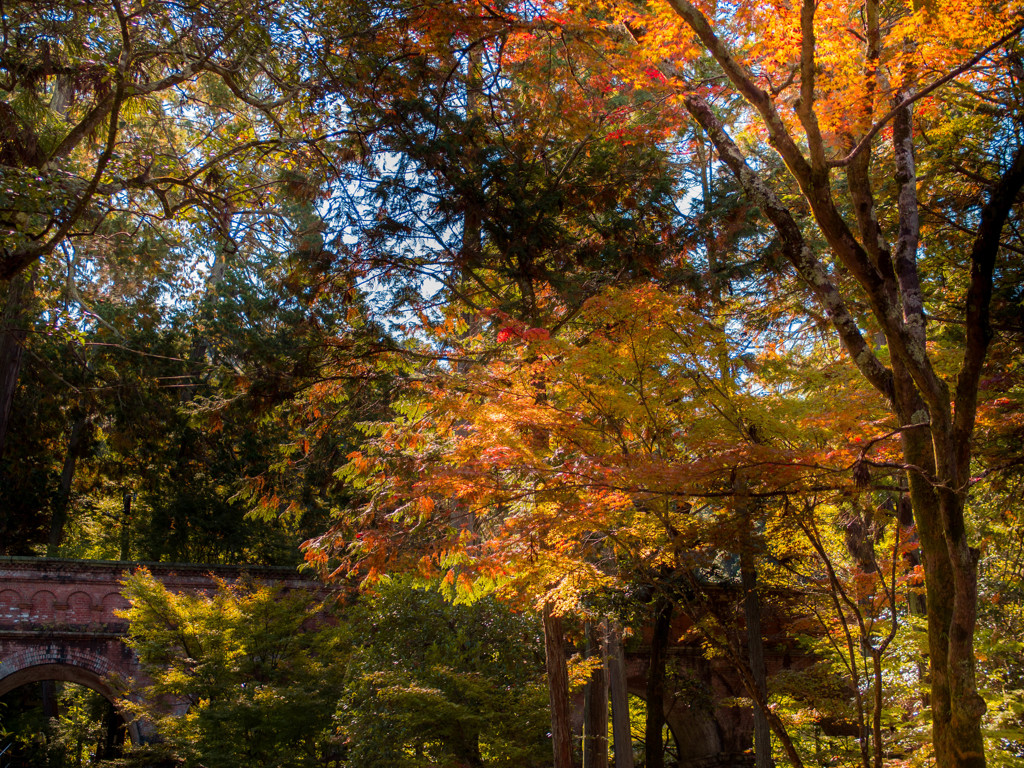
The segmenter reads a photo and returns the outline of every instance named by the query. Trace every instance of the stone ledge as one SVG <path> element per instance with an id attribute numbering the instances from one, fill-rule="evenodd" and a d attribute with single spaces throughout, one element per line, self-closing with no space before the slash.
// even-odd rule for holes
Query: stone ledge
<path id="1" fill-rule="evenodd" d="M 108 626 L 94 629 L 84 628 L 80 629 L 68 628 L 53 629 L 33 626 L 14 628 L 7 628 L 0 626 L 0 638 L 32 638 L 42 643 L 51 638 L 74 639 L 123 639 L 127 631 L 127 624 L 122 627 Z"/>

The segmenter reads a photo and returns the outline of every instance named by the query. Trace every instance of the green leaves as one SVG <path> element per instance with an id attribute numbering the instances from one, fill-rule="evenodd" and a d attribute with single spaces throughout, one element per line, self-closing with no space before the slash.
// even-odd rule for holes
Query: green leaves
<path id="1" fill-rule="evenodd" d="M 410 588 L 405 580 L 383 581 L 349 616 L 358 632 L 358 647 L 352 658 L 348 682 L 340 704 L 339 723 L 346 744 L 348 765 L 364 768 L 461 764 L 495 766 L 542 766 L 549 763 L 548 725 L 539 627 L 534 617 L 513 613 L 490 597 L 468 605 L 452 605 L 435 590 Z"/>
<path id="2" fill-rule="evenodd" d="M 129 644 L 138 655 L 149 682 L 138 681 L 126 706 L 155 725 L 167 752 L 187 766 L 284 766 L 333 765 L 346 767 L 450 765 L 453 759 L 489 766 L 544 766 L 548 751 L 545 700 L 537 622 L 531 617 L 513 613 L 490 598 L 462 607 L 447 602 L 438 591 L 417 589 L 400 582 L 383 582 L 376 593 L 347 606 L 344 612 L 330 611 L 300 590 L 286 595 L 278 589 L 252 584 L 222 584 L 210 595 L 171 594 L 143 570 L 125 579 L 125 593 L 132 605 L 121 614 L 130 621 Z"/>
<path id="3" fill-rule="evenodd" d="M 341 684 L 349 640 L 347 630 L 303 589 L 285 596 L 280 589 L 254 584 L 220 584 L 212 595 L 171 594 L 143 569 L 125 580 L 125 595 L 132 605 L 121 614 L 130 621 L 129 641 L 150 681 L 136 692 L 141 696 L 127 704 L 133 712 L 152 721 L 169 748 L 189 766 L 292 766 L 321 765 L 331 754 L 334 699 Z"/>

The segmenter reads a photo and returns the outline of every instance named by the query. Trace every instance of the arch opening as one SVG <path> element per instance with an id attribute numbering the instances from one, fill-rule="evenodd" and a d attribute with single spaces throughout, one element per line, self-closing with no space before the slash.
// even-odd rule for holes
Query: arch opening
<path id="1" fill-rule="evenodd" d="M 80 685 L 95 691 L 109 701 L 114 702 L 118 695 L 109 680 L 87 668 L 65 663 L 43 663 L 24 667 L 13 672 L 0 679 L 0 698 L 9 692 L 32 683 L 45 681 L 70 683 Z"/>
<path id="2" fill-rule="evenodd" d="M 4 764 L 59 768 L 67 766 L 87 766 L 122 756 L 125 746 L 135 739 L 131 729 L 116 707 L 110 686 L 86 670 L 57 665 L 40 665 L 8 676 L 0 682 L 0 730 L 4 735 Z"/>

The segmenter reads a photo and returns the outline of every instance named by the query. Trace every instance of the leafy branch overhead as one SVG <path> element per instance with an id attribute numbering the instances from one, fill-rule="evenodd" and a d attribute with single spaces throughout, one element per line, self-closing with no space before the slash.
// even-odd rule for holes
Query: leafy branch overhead
<path id="1" fill-rule="evenodd" d="M 532 677 L 517 704 L 497 703 L 480 685 L 495 669 L 456 672 L 431 655 L 412 677 L 387 670 L 388 636 L 343 650 L 353 665 L 337 722 L 381 746 L 365 697 L 386 699 L 403 734 L 387 760 L 537 763 L 536 741 L 521 744 L 474 708 L 524 707 L 531 734 L 546 727 L 556 768 L 574 764 L 570 666 L 585 681 L 584 764 L 603 765 L 609 687 L 618 766 L 633 760 L 623 668 L 616 662 L 631 634 L 651 647 L 647 698 L 664 697 L 670 644 L 681 643 L 732 679 L 752 718 L 757 768 L 835 761 L 866 768 L 934 762 L 943 768 L 1015 764 L 1024 752 L 1019 706 L 1021 502 L 1024 119 L 1021 11 L 1011 4 L 966 0 L 788 0 L 484 3 L 477 0 L 175 3 L 117 0 L 83 5 L 28 1 L 5 5 L 0 40 L 0 276 L 5 281 L 0 338 L 0 543 L 11 554 L 295 563 L 302 557 L 336 582 L 389 596 L 396 580 L 431 585 L 470 613 L 494 596 L 540 616 L 551 723 L 537 725 Z M 163 627 L 136 647 L 175 672 L 161 686 L 234 679 L 250 610 L 276 611 L 269 593 L 232 591 L 194 603 L 135 582 L 137 621 Z M 644 764 L 664 766 L 662 707 L 646 708 Z M 428 626 L 441 609 L 430 596 L 394 597 Z M 437 728 L 431 708 L 446 711 L 462 730 Z M 292 670 L 316 688 L 317 660 Z M 295 629 L 285 603 L 269 623 Z M 189 627 L 217 623 L 216 641 Z M 344 747 L 372 762 L 371 748 Z"/>

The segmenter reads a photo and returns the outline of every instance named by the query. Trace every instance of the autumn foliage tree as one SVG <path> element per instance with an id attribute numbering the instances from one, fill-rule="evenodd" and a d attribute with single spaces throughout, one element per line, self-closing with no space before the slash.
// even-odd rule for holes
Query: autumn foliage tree
<path id="1" fill-rule="evenodd" d="M 474 5 L 408 5 L 399 1 L 369 20 L 379 33 L 363 51 L 370 66 L 391 50 L 405 52 L 400 64 L 387 57 L 352 87 L 359 100 L 352 117 L 368 140 L 360 150 L 365 179 L 350 193 L 356 202 L 344 210 L 345 251 L 354 266 L 380 289 L 367 305 L 400 317 L 399 334 L 407 337 L 389 358 L 404 359 L 402 377 L 419 378 L 417 367 L 433 358 L 472 368 L 477 361 L 445 347 L 463 335 L 475 337 L 491 317 L 505 320 L 502 338 L 519 331 L 540 336 L 558 334 L 591 295 L 615 280 L 645 280 L 662 269 L 672 270 L 676 212 L 670 157 L 655 144 L 668 123 L 628 98 L 612 103 L 591 79 L 589 57 L 565 50 L 553 36 L 507 35 L 509 17 Z M 563 765 L 569 756 L 568 696 L 563 686 L 557 696 L 555 739 Z M 436 324 L 447 330 L 434 347 L 420 348 L 414 338 Z M 562 634 L 553 615 L 546 633 L 555 660 Z M 538 381 L 533 395 L 542 400 L 545 387 Z"/>
<path id="2" fill-rule="evenodd" d="M 969 765 L 984 760 L 979 724 L 984 708 L 974 680 L 972 643 L 977 605 L 976 556 L 970 545 L 964 510 L 970 478 L 970 448 L 982 371 L 990 343 L 993 289 L 1007 273 L 998 270 L 1004 233 L 1024 178 L 1019 141 L 1001 127 L 1013 124 L 1019 105 L 1016 92 L 999 84 L 1012 81 L 1017 21 L 1006 9 L 864 4 L 703 7 L 677 2 L 653 6 L 608 5 L 574 14 L 562 6 L 529 16 L 529 34 L 603 48 L 611 74 L 605 85 L 623 92 L 654 91 L 688 112 L 714 147 L 718 169 L 727 169 L 776 232 L 774 245 L 791 265 L 801 297 L 793 314 L 810 314 L 828 324 L 861 375 L 889 404 L 894 420 L 886 426 L 903 441 L 902 455 L 894 461 L 875 457 L 876 463 L 895 463 L 906 472 L 925 561 L 935 750 L 941 765 Z M 954 159 L 961 139 L 974 148 L 971 163 Z M 985 91 L 995 92 L 995 107 L 986 103 Z M 974 120 L 962 118 L 965 108 L 976 110 Z"/>
<path id="3" fill-rule="evenodd" d="M 801 357 L 793 351 L 763 349 L 758 362 L 736 358 L 722 367 L 722 356 L 737 340 L 696 311 L 699 302 L 670 292 L 642 287 L 594 296 L 558 337 L 500 319 L 482 333 L 454 338 L 444 325 L 437 328 L 450 352 L 466 360 L 497 344 L 487 360 L 456 368 L 419 366 L 417 380 L 396 404 L 396 419 L 368 427 L 369 444 L 352 457 L 345 475 L 368 491 L 371 503 L 339 521 L 316 545 L 340 558 L 343 569 L 371 575 L 401 569 L 443 577 L 464 595 L 494 590 L 597 623 L 604 617 L 594 605 L 653 590 L 660 605 L 682 604 L 691 617 L 707 616 L 705 641 L 729 648 L 755 705 L 772 715 L 778 738 L 789 744 L 793 765 L 801 764 L 785 726 L 756 687 L 741 641 L 736 645 L 734 612 L 715 630 L 708 589 L 731 586 L 736 575 L 722 565 L 749 537 L 748 530 L 782 514 L 783 499 L 815 493 L 841 495 L 854 490 L 849 474 L 863 448 L 848 436 L 871 429 L 880 412 L 880 399 L 859 389 L 830 358 L 821 371 L 807 365 L 798 384 L 785 371 Z M 841 413 L 829 407 L 836 398 L 847 404 Z M 545 397 L 537 398 L 536 381 L 545 381 Z M 775 579 L 774 588 L 800 588 Z M 745 488 L 744 500 L 737 498 L 737 484 Z"/>
<path id="4" fill-rule="evenodd" d="M 572 17 L 553 10 L 555 19 L 620 41 L 672 91 L 712 141 L 721 164 L 728 168 L 774 228 L 805 296 L 827 319 L 859 372 L 888 402 L 903 445 L 901 463 L 907 474 L 926 576 L 931 696 L 935 757 L 943 767 L 985 764 L 980 723 L 986 707 L 977 690 L 973 645 L 977 614 L 977 549 L 973 546 L 965 510 L 971 483 L 971 447 L 997 302 L 1015 244 L 1019 194 L 1024 181 L 1024 152 L 1018 130 L 1021 102 L 1016 88 L 1021 21 L 1009 6 L 988 4 L 784 3 L 745 3 L 728 7 L 674 0 L 652 6 L 613 4 L 597 20 L 589 8 Z M 731 125 L 716 109 L 726 106 L 733 114 Z"/>
<path id="5" fill-rule="evenodd" d="M 184 371 L 179 415 L 210 392 L 280 418 L 285 446 L 245 499 L 273 516 L 321 504 L 310 483 L 354 445 L 331 429 L 350 424 L 354 386 L 381 400 L 399 388 L 392 420 L 373 413 L 364 450 L 352 450 L 341 478 L 363 496 L 310 545 L 310 558 L 363 576 L 401 567 L 444 577 L 466 594 L 499 587 L 528 595 L 549 614 L 586 610 L 587 596 L 644 581 L 671 591 L 683 577 L 699 582 L 734 553 L 776 579 L 772 558 L 810 564 L 831 618 L 821 622 L 828 637 L 844 637 L 853 685 L 865 680 L 851 647 L 868 639 L 874 704 L 858 703 L 861 763 L 884 761 L 879 678 L 901 602 L 893 597 L 923 557 L 933 749 L 941 767 L 985 764 L 976 646 L 979 544 L 1014 526 L 1011 515 L 974 517 L 973 504 L 1012 497 L 1003 483 L 1019 438 L 1020 191 L 1024 183 L 1020 10 L 1006 3 L 776 0 L 565 3 L 406 2 L 266 5 L 112 2 L 101 7 L 22 2 L 5 9 L 0 101 L 0 277 L 10 279 L 0 332 L 0 447 L 33 319 L 62 302 L 61 327 L 71 337 L 124 345 L 123 317 L 98 300 L 149 285 L 145 324 L 160 306 L 192 304 L 198 321 L 177 344 Z M 68 407 L 65 465 L 73 473 L 87 414 Z M 182 470 L 204 460 L 187 423 L 173 463 Z M 331 354 L 291 357 L 295 337 L 331 348 Z M 565 712 L 555 724 L 558 766 L 568 761 Z M 795 765 L 801 758 L 778 717 L 772 723 Z M 770 720 L 769 691 L 756 683 L 748 692 Z M 851 525 L 844 556 L 832 528 Z M 789 551 L 770 538 L 791 534 L 802 542 Z"/>

